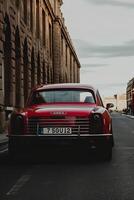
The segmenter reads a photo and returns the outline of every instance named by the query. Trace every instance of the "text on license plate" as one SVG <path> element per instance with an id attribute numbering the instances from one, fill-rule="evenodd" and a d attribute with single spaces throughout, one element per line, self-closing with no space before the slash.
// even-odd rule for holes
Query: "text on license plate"
<path id="1" fill-rule="evenodd" d="M 53 128 L 49 127 L 51 128 L 43 128 L 43 134 L 71 134 L 72 133 L 72 129 L 67 127 L 65 128 L 66 127 L 62 128 L 58 128 L 58 127 Z"/>

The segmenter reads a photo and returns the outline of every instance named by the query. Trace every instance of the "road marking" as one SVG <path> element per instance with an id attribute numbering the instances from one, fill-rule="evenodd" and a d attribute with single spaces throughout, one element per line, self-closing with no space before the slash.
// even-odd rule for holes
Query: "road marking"
<path id="1" fill-rule="evenodd" d="M 6 193 L 7 196 L 11 195 L 15 195 L 17 192 L 18 194 L 18 192 L 26 183 L 27 182 L 30 180 L 31 176 L 32 175 L 23 175 L 23 176 L 19 178 L 15 185 L 13 185 L 13 187 L 9 190 L 10 191 Z"/>
<path id="2" fill-rule="evenodd" d="M 0 150 L 0 154 L 2 154 L 6 152 L 8 152 L 8 148 L 7 148 L 3 150 Z"/>

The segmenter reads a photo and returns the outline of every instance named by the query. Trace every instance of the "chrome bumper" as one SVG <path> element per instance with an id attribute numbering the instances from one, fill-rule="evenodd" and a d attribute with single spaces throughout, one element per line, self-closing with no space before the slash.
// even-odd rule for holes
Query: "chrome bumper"
<path id="1" fill-rule="evenodd" d="M 90 146 L 93 144 L 97 146 L 110 145 L 112 145 L 112 134 L 83 134 L 79 136 L 77 135 L 39 135 L 13 135 L 9 136 L 9 144 L 14 145 L 18 147 L 26 148 L 27 145 L 28 149 L 30 147 L 39 146 L 50 146 L 70 145 L 85 145 Z"/>

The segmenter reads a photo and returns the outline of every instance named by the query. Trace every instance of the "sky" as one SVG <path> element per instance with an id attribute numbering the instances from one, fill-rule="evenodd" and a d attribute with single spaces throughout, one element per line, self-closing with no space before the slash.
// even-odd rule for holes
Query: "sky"
<path id="1" fill-rule="evenodd" d="M 134 0 L 63 0 L 62 11 L 65 19 L 65 23 L 67 27 L 80 62 L 81 64 L 81 69 L 80 73 L 81 83 L 86 83 L 94 86 L 98 88 L 100 92 L 103 97 L 108 96 L 112 96 L 115 94 L 121 94 L 126 92 L 127 83 L 130 79 L 134 77 Z"/>

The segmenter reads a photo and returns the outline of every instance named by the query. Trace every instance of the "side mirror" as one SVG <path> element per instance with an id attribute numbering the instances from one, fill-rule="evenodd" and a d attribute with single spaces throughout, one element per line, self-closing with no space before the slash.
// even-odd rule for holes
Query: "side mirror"
<path id="1" fill-rule="evenodd" d="M 115 106 L 114 105 L 113 103 L 107 103 L 106 106 L 107 111 L 110 107 L 111 108 Z"/>

